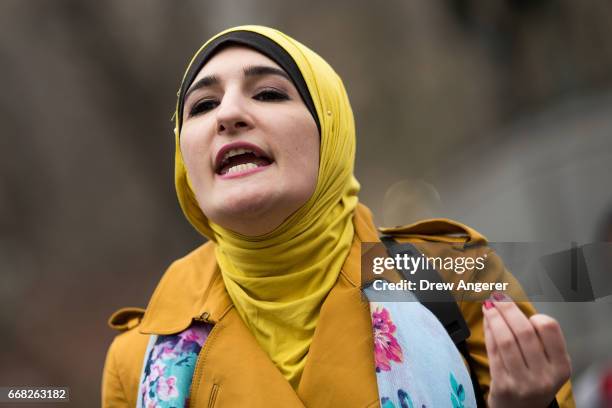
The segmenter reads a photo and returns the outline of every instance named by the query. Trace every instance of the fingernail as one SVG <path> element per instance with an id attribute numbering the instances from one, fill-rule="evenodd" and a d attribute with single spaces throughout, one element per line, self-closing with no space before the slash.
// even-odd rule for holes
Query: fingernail
<path id="1" fill-rule="evenodd" d="M 492 308 L 494 306 L 492 301 L 488 300 L 485 300 L 484 302 L 484 306 L 487 310 Z"/>
<path id="2" fill-rule="evenodd" d="M 499 292 L 493 292 L 492 297 L 497 301 L 503 301 L 508 299 L 503 293 Z"/>

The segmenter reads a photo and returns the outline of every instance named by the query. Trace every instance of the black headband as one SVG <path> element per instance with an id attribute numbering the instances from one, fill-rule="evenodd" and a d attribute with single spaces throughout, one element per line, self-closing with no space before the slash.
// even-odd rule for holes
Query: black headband
<path id="1" fill-rule="evenodd" d="M 320 135 L 321 131 L 318 116 L 311 96 L 305 81 L 296 63 L 287 51 L 269 38 L 261 34 L 249 31 L 233 31 L 216 38 L 202 51 L 198 55 L 191 65 L 181 86 L 179 94 L 178 117 L 178 127 L 181 128 L 185 94 L 194 80 L 200 70 L 216 52 L 229 45 L 235 44 L 247 46 L 256 50 L 270 58 L 280 66 L 289 76 L 292 80 L 305 104 L 315 121 Z"/>

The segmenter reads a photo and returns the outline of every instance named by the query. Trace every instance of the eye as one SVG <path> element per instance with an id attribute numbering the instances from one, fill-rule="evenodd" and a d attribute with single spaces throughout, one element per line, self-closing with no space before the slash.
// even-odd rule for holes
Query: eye
<path id="1" fill-rule="evenodd" d="M 191 108 L 189 112 L 189 116 L 193 116 L 210 111 L 219 105 L 219 101 L 212 99 L 204 99 L 195 103 Z"/>
<path id="2" fill-rule="evenodd" d="M 289 98 L 287 94 L 281 91 L 274 89 L 266 89 L 256 94 L 253 98 L 260 101 L 277 101 L 288 100 Z"/>

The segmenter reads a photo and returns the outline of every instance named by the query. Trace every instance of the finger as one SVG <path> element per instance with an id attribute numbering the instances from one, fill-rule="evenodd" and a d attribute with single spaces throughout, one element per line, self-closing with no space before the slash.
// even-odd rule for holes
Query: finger
<path id="1" fill-rule="evenodd" d="M 489 327 L 487 315 L 484 312 L 485 307 L 483 304 L 483 310 L 484 317 L 483 321 L 484 331 L 485 344 L 487 352 L 489 363 L 489 367 L 492 378 L 497 379 L 507 375 L 507 370 L 499 353 L 499 351 Z"/>
<path id="2" fill-rule="evenodd" d="M 540 314 L 536 314 L 530 317 L 531 322 L 542 342 L 545 354 L 549 362 L 561 376 L 567 379 L 571 374 L 571 361 L 567 352 L 566 343 L 560 326 L 556 320 L 548 315 Z"/>
<path id="3" fill-rule="evenodd" d="M 531 322 L 513 301 L 496 301 L 494 306 L 500 313 L 506 322 L 515 337 L 524 360 L 527 367 L 536 371 L 546 370 L 548 361 L 543 346 L 537 333 Z M 499 300 L 499 295 L 495 298 Z M 506 296 L 506 300 L 511 300 Z"/>
<path id="4" fill-rule="evenodd" d="M 525 376 L 527 372 L 527 367 L 513 333 L 512 332 L 496 307 L 484 311 L 488 320 L 489 333 L 492 335 L 504 365 L 509 373 L 516 378 L 520 378 Z"/>

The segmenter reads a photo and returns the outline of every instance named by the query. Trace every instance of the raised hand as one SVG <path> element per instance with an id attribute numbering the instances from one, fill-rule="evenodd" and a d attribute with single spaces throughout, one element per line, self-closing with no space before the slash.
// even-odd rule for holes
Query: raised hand
<path id="1" fill-rule="evenodd" d="M 496 291 L 490 300 L 486 300 L 483 305 L 485 341 L 490 364 L 491 382 L 488 404 L 491 408 L 510 407 L 547 408 L 563 384 L 571 377 L 571 364 L 563 334 L 557 321 L 548 315 L 536 314 L 527 318 L 514 302 L 502 293 Z"/>

